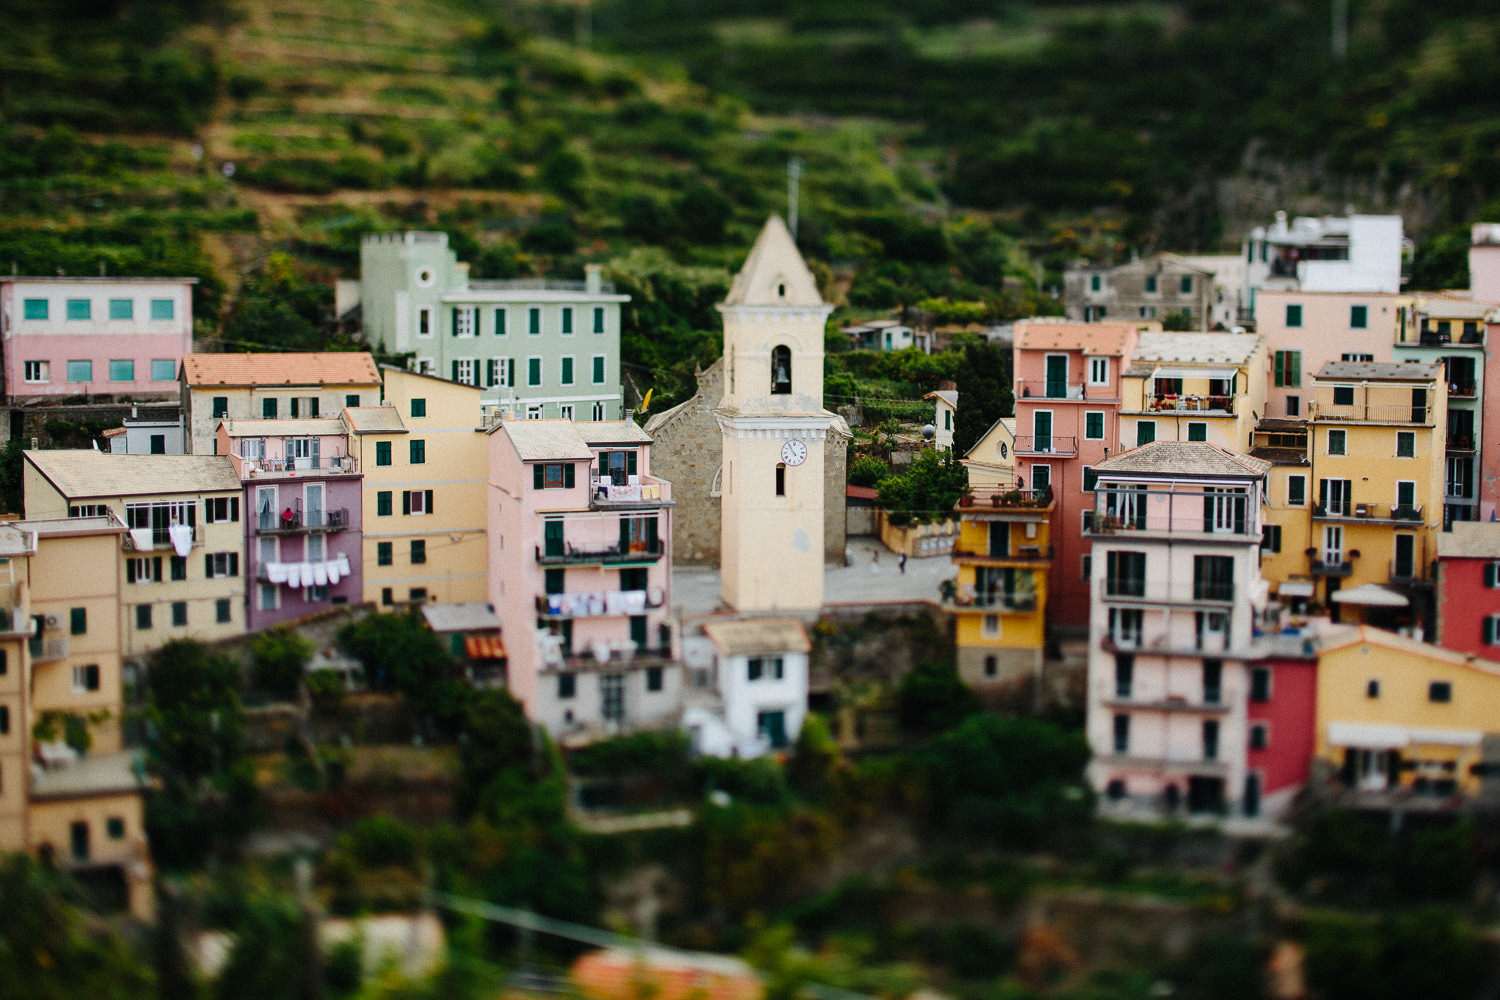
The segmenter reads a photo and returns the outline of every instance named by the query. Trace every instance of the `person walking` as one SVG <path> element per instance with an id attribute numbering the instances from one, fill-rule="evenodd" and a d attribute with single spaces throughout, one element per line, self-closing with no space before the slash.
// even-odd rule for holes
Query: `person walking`
<path id="1" fill-rule="evenodd" d="M 901 575 L 904 575 L 906 563 L 907 563 L 907 555 L 904 551 L 899 555 L 898 562 L 898 568 Z"/>
<path id="2" fill-rule="evenodd" d="M 879 575 L 879 554 L 878 550 L 872 550 L 872 557 L 871 570 L 872 574 Z"/>

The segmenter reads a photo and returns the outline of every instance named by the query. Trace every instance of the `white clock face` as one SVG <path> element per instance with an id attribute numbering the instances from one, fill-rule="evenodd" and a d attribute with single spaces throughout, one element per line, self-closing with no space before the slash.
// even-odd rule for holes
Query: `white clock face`
<path id="1" fill-rule="evenodd" d="M 789 466 L 798 466 L 806 460 L 808 454 L 806 445 L 801 440 L 791 439 L 784 444 L 781 452 L 781 456 L 784 463 Z"/>

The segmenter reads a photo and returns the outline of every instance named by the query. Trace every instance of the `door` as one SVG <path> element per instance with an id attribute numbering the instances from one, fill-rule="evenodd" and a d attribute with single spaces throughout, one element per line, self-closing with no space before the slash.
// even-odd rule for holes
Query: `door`
<path id="1" fill-rule="evenodd" d="M 787 739 L 785 717 L 785 711 L 764 711 L 757 714 L 757 727 L 759 735 L 765 739 L 774 750 L 787 747 Z"/>
<path id="2" fill-rule="evenodd" d="M 997 558 L 1004 558 L 1009 556 L 1009 544 L 1010 526 L 1008 522 L 991 522 L 988 527 L 988 555 Z"/>
<path id="3" fill-rule="evenodd" d="M 625 675 L 620 673 L 606 673 L 600 677 L 601 693 L 601 716 L 607 722 L 622 724 L 626 719 L 625 702 Z"/>
<path id="4" fill-rule="evenodd" d="M 1040 453 L 1050 453 L 1052 449 L 1052 420 L 1053 414 L 1049 411 L 1036 411 L 1033 415 L 1034 449 Z"/>
<path id="5" fill-rule="evenodd" d="M 256 493 L 256 507 L 258 522 L 258 529 L 263 530 L 270 530 L 277 527 L 276 492 L 276 487 L 258 487 Z"/>
<path id="6" fill-rule="evenodd" d="M 87 822 L 72 822 L 70 829 L 70 846 L 72 858 L 75 862 L 87 862 L 90 857 L 90 843 L 89 828 Z"/>
<path id="7" fill-rule="evenodd" d="M 1397 498 L 1398 517 L 1414 518 L 1415 512 L 1415 483 L 1408 481 L 1397 482 Z"/>
<path id="8" fill-rule="evenodd" d="M 1224 809 L 1224 780 L 1216 777 L 1193 776 L 1188 778 L 1188 812 L 1193 813 L 1222 813 Z"/>
<path id="9" fill-rule="evenodd" d="M 324 522 L 324 492 L 325 488 L 323 484 L 310 484 L 306 486 L 305 499 L 305 508 L 304 525 L 312 527 L 322 526 Z"/>
<path id="10" fill-rule="evenodd" d="M 1046 396 L 1052 398 L 1065 398 L 1067 393 L 1067 376 L 1068 360 L 1066 355 L 1049 355 L 1046 359 Z"/>
<path id="11" fill-rule="evenodd" d="M 646 651 L 648 630 L 646 616 L 641 616 L 630 616 L 629 621 L 630 638 L 638 652 Z"/>
<path id="12" fill-rule="evenodd" d="M 544 556 L 561 556 L 565 555 L 564 540 L 564 521 L 556 519 L 544 521 Z"/>
<path id="13" fill-rule="evenodd" d="M 1259 816 L 1261 796 L 1261 782 L 1260 775 L 1254 771 L 1246 775 L 1244 793 L 1242 802 L 1244 815 L 1248 817 Z"/>
<path id="14" fill-rule="evenodd" d="M 1343 527 L 1336 525 L 1325 525 L 1323 535 L 1322 558 L 1323 563 L 1328 566 L 1337 566 L 1343 563 Z"/>
<path id="15" fill-rule="evenodd" d="M 1392 576 L 1401 579 L 1412 579 L 1415 575 L 1415 535 L 1402 533 L 1394 535 L 1394 554 Z"/>
<path id="16" fill-rule="evenodd" d="M 1427 390 L 1419 388 L 1412 389 L 1411 422 L 1420 424 L 1427 423 Z"/>

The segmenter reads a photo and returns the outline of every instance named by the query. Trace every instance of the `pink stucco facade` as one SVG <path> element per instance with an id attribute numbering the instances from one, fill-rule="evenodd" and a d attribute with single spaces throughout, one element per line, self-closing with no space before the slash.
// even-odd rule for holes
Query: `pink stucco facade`
<path id="1" fill-rule="evenodd" d="M 1305 418 L 1312 392 L 1311 377 L 1327 362 L 1367 360 L 1377 362 L 1392 361 L 1392 347 L 1411 320 L 1412 297 L 1385 293 L 1282 291 L 1261 289 L 1254 305 L 1257 329 L 1266 342 L 1268 368 L 1266 406 L 1261 416 Z M 1285 356 L 1296 355 L 1296 376 L 1287 372 Z"/>
<path id="2" fill-rule="evenodd" d="M 129 396 L 176 395 L 180 359 L 191 350 L 192 322 L 191 288 L 197 279 L 16 277 L 0 280 L 0 338 L 3 342 L 4 393 L 11 398 L 95 395 Z"/>

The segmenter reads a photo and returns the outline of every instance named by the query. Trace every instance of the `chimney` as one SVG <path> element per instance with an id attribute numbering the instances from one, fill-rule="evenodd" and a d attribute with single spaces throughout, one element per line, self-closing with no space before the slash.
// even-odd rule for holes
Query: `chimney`
<path id="1" fill-rule="evenodd" d="M 585 275 L 586 293 L 591 294 L 599 294 L 602 289 L 602 266 L 596 263 L 585 264 Z"/>

